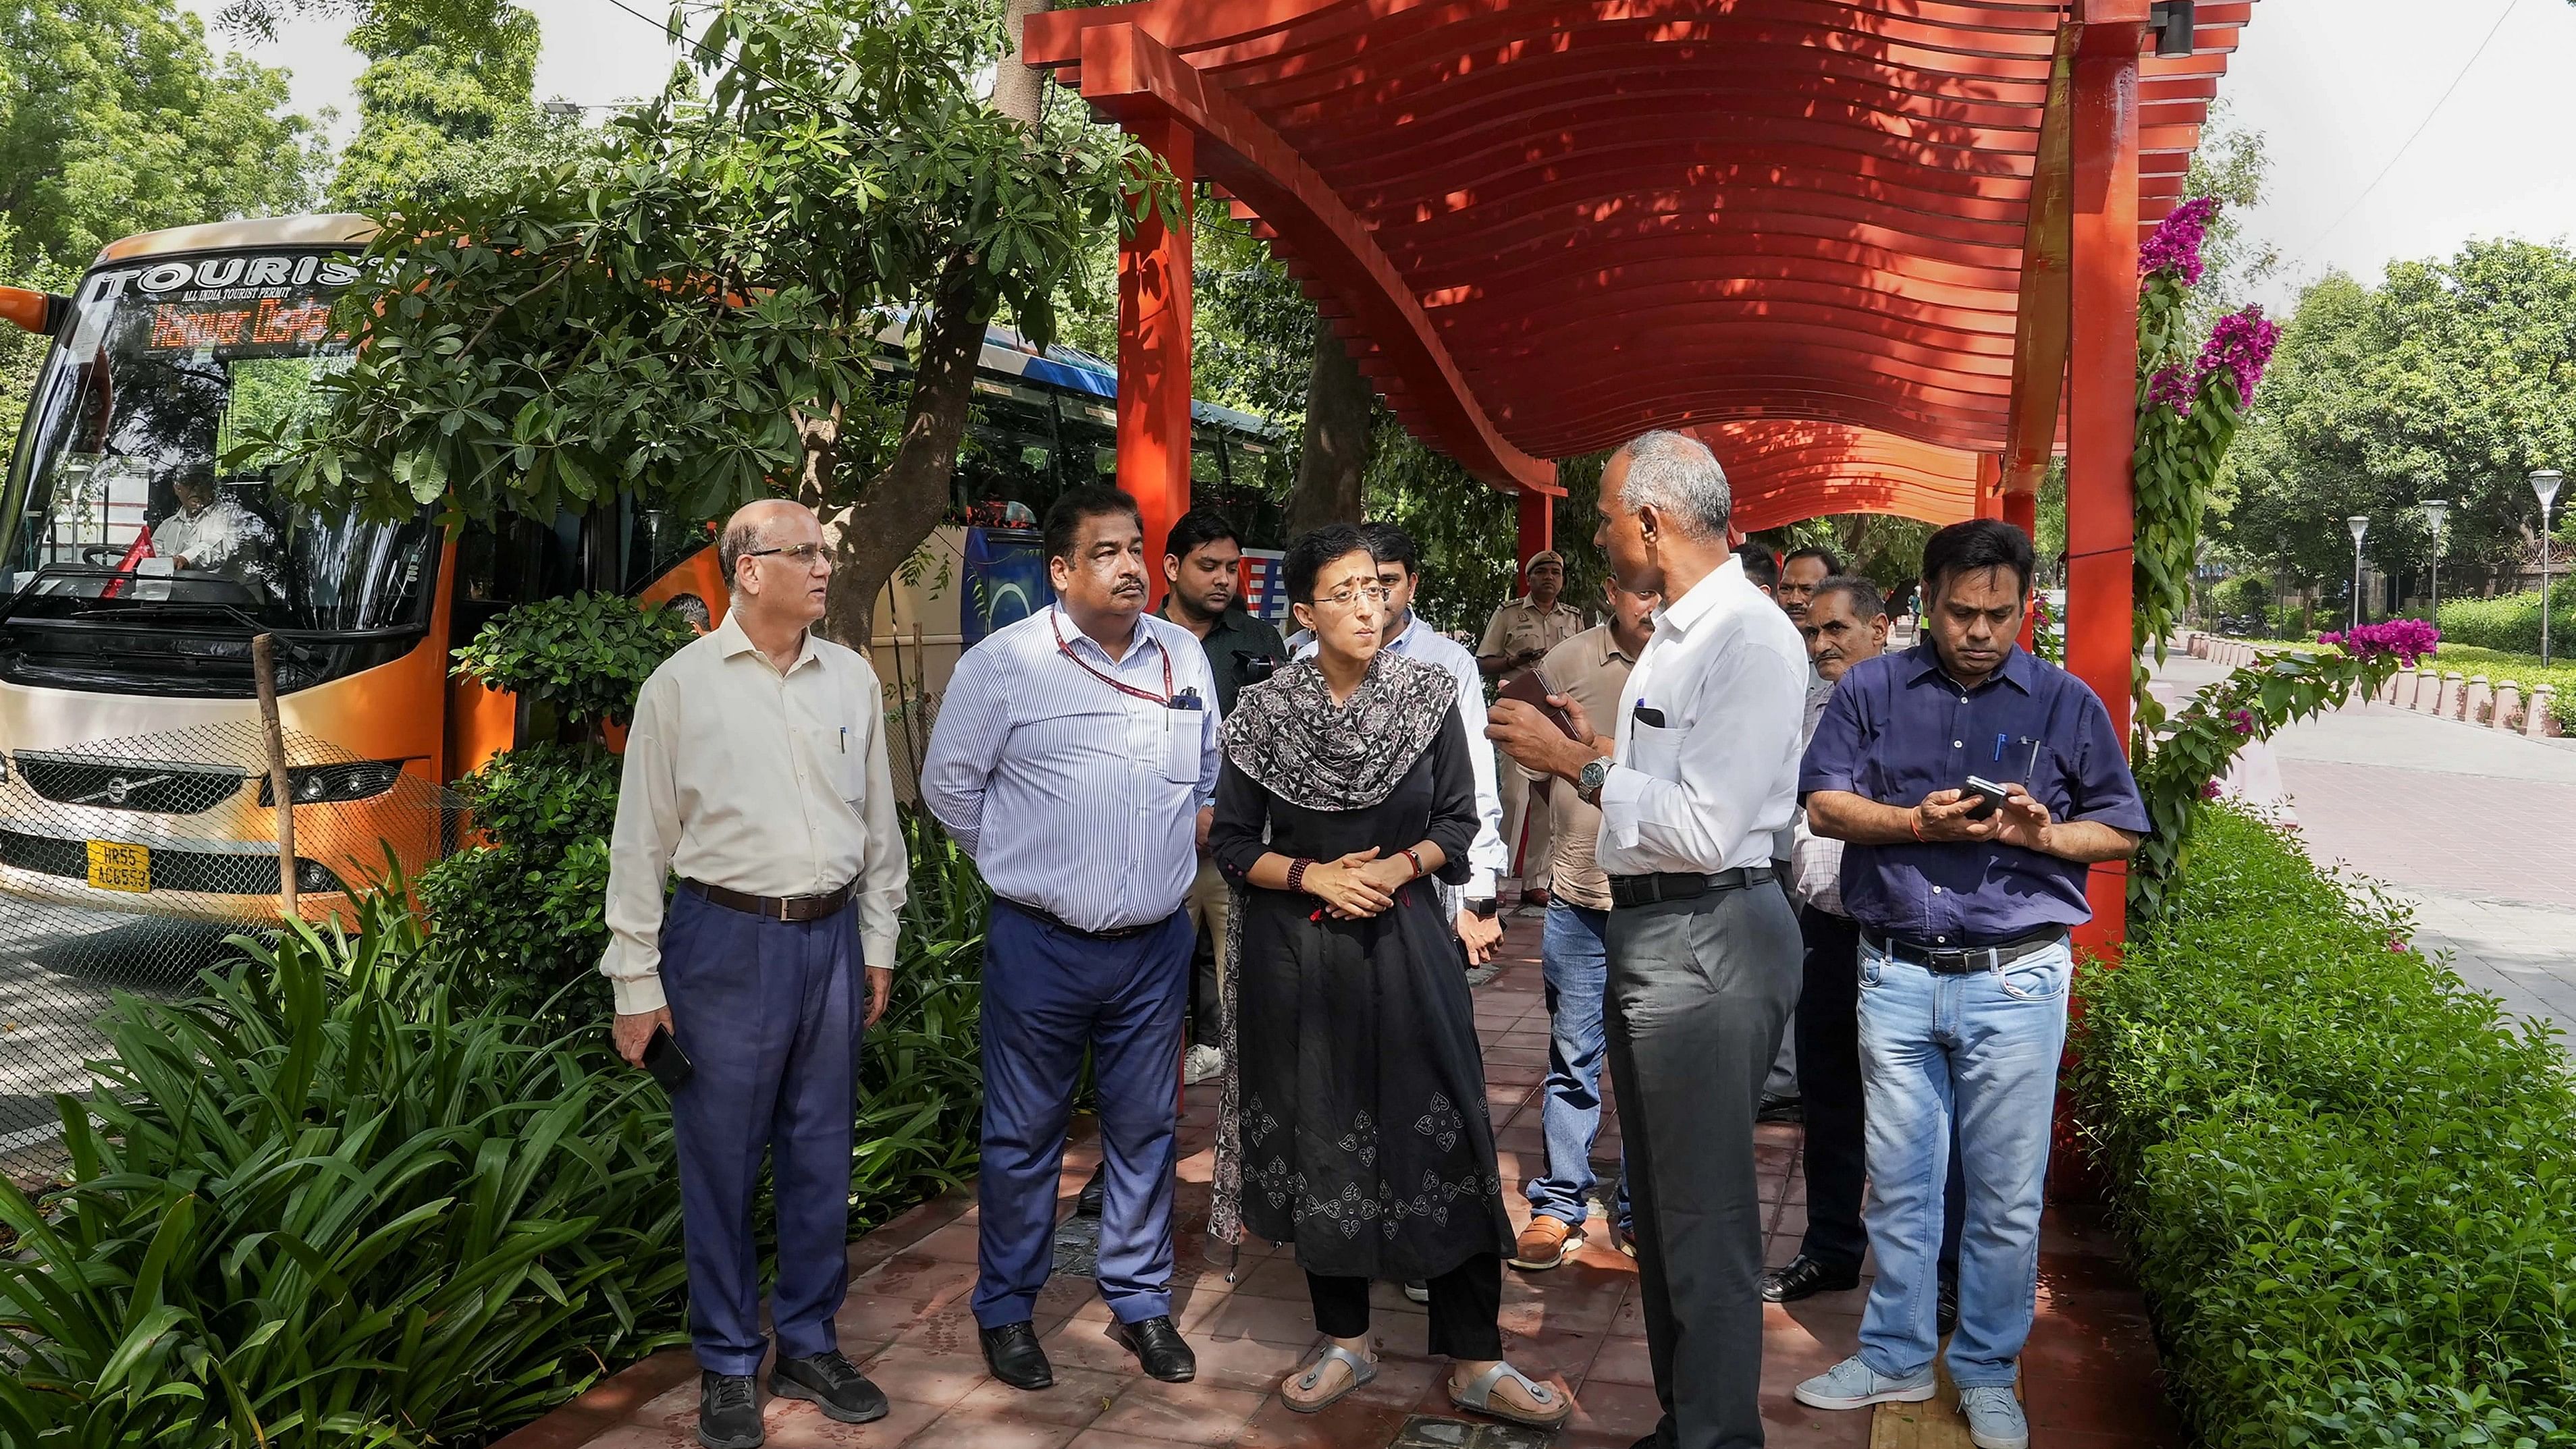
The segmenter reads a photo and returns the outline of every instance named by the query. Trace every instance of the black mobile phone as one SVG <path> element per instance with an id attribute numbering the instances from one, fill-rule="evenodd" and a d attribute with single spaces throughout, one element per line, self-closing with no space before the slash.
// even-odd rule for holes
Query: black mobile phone
<path id="1" fill-rule="evenodd" d="M 1976 797 L 1978 803 L 1967 812 L 1966 819 L 1980 821 L 1990 818 L 2003 806 L 2007 797 L 2005 787 L 1972 775 L 1963 787 L 1966 794 Z"/>
<path id="2" fill-rule="evenodd" d="M 667 1091 L 676 1091 L 690 1080 L 694 1072 L 693 1064 L 678 1045 L 667 1027 L 657 1025 L 644 1050 L 643 1065 Z"/>

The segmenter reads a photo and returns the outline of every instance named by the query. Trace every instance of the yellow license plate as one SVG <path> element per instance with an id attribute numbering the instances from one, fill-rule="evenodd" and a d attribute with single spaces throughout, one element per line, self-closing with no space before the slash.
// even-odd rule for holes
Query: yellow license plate
<path id="1" fill-rule="evenodd" d="M 87 880 L 91 886 L 102 889 L 144 894 L 152 889 L 149 848 L 141 845 L 92 840 L 87 842 Z"/>

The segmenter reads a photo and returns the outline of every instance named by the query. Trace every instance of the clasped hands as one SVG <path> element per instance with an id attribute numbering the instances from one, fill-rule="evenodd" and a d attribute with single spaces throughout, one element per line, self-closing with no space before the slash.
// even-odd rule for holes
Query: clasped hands
<path id="1" fill-rule="evenodd" d="M 1982 820 L 1968 818 L 1980 798 L 1954 788 L 1931 792 L 1910 814 L 1909 826 L 1918 839 L 1928 843 L 1967 842 L 1993 842 L 2044 852 L 2046 833 L 2054 822 L 2050 810 L 2017 783 L 2004 786 L 2006 798 L 2002 806 Z"/>
<path id="2" fill-rule="evenodd" d="M 1301 878 L 1303 891 L 1318 898 L 1336 919 L 1355 920 L 1375 917 L 1391 907 L 1397 891 L 1415 878 L 1411 861 L 1401 853 L 1385 858 L 1377 847 L 1308 865 Z"/>

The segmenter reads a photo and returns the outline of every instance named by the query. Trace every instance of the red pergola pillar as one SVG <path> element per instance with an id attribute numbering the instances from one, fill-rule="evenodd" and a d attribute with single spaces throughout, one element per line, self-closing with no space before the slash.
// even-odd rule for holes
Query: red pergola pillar
<path id="1" fill-rule="evenodd" d="M 1516 553 L 1522 576 L 1515 583 L 1516 590 L 1525 578 L 1528 561 L 1539 552 L 1553 549 L 1553 508 L 1556 497 L 1530 488 L 1522 488 L 1517 495 L 1518 539 Z"/>
<path id="2" fill-rule="evenodd" d="M 1192 361 L 1192 242 L 1187 191 L 1195 177 L 1195 135 L 1177 119 L 1168 115 L 1130 124 L 1127 129 L 1163 159 L 1185 188 L 1177 226 L 1167 226 L 1158 211 L 1149 210 L 1131 235 L 1122 240 L 1119 263 L 1117 449 L 1117 485 L 1138 501 L 1145 540 L 1151 602 L 1158 606 L 1164 591 L 1162 548 L 1169 529 L 1190 506 Z"/>
<path id="3" fill-rule="evenodd" d="M 2068 438 L 2068 545 L 2067 666 L 2099 695 L 2124 739 L 2129 726 L 2132 669 L 2134 504 L 2132 468 L 2136 421 L 2140 144 L 2139 71 L 2148 0 L 2079 0 L 2077 18 L 2084 27 L 2076 56 L 2072 103 L 2073 179 Z M 2095 867 L 2088 885 L 2094 920 L 2076 933 L 2077 944 L 2109 957 L 2125 935 L 2125 867 Z"/>

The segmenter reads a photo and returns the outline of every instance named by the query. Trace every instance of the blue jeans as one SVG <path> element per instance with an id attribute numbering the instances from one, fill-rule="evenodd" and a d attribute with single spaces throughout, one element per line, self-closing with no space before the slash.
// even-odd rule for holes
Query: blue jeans
<path id="1" fill-rule="evenodd" d="M 2064 942 L 1995 970 L 1944 976 L 1886 955 L 1862 939 L 1859 1020 L 1870 1180 L 1865 1221 L 1879 1263 L 1860 1334 L 1861 1357 L 1871 1371 L 1905 1377 L 1929 1367 L 1936 1351 L 1936 1264 L 1954 1125 L 1965 1185 L 1966 1209 L 1960 1249 L 1958 1326 L 1947 1353 L 1952 1378 L 1960 1387 L 2009 1386 L 2033 1319 L 2039 1236 L 2056 1085 L 2066 1031 L 2072 956 Z"/>
<path id="2" fill-rule="evenodd" d="M 1588 1197 L 1596 1181 L 1589 1158 L 1600 1124 L 1606 1045 L 1604 1018 L 1607 912 L 1552 900 L 1546 911 L 1542 947 L 1546 1000 L 1551 1022 L 1550 1066 L 1544 1085 L 1542 1123 L 1546 1146 L 1545 1170 L 1525 1187 L 1533 1211 L 1580 1228 L 1588 1214 Z M 1619 1232 L 1628 1233 L 1632 1217 L 1623 1158 L 1614 1211 Z"/>

